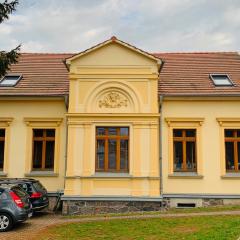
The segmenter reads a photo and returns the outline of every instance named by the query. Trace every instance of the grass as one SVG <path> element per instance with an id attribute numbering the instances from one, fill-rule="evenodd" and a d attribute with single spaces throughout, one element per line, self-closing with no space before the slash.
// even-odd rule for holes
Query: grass
<path id="1" fill-rule="evenodd" d="M 79 223 L 72 223 L 51 227 L 44 231 L 38 236 L 38 240 L 80 240 L 126 240 L 182 240 L 180 239 L 189 240 L 237 240 L 240 236 L 240 216 L 198 216 L 196 217 L 176 217 L 152 219 L 133 219 L 113 220 Z"/>
<path id="2" fill-rule="evenodd" d="M 194 208 L 172 208 L 168 210 L 157 211 L 147 212 L 141 212 L 121 213 L 113 213 L 105 214 L 85 215 L 77 215 L 65 216 L 62 218 L 83 218 L 96 217 L 109 216 L 107 217 L 114 216 L 123 216 L 151 215 L 164 214 L 183 213 L 190 213 L 209 212 L 229 211 L 240 211 L 240 206 L 238 205 L 225 205 L 221 206 L 204 207 Z"/>

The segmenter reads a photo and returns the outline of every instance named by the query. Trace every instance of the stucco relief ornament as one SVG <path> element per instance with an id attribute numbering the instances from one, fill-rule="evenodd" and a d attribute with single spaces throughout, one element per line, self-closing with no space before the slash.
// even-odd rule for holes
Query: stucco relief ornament
<path id="1" fill-rule="evenodd" d="M 111 92 L 104 96 L 102 100 L 99 100 L 99 107 L 114 108 L 127 107 L 127 104 L 128 100 L 123 96 L 118 93 L 114 92 Z"/>

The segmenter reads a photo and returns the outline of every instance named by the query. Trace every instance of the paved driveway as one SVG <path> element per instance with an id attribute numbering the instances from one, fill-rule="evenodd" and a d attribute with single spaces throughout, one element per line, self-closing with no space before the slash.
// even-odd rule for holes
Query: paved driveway
<path id="1" fill-rule="evenodd" d="M 38 214 L 34 216 L 30 219 L 23 223 L 19 224 L 11 231 L 4 233 L 0 233 L 0 239 L 3 240 L 29 240 L 36 236 L 36 233 L 47 227 L 47 226 L 57 224 L 62 222 L 66 219 L 63 219 L 61 215 L 58 215 L 50 213 L 38 213 Z"/>

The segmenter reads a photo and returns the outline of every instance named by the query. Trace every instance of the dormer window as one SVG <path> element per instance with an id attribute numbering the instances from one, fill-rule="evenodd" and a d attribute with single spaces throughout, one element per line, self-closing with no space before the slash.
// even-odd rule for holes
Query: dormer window
<path id="1" fill-rule="evenodd" d="M 7 75 L 3 77 L 0 81 L 0 86 L 4 86 L 9 87 L 15 86 L 22 77 L 22 75 L 16 74 L 12 75 Z"/>
<path id="2" fill-rule="evenodd" d="M 230 78 L 227 74 L 210 74 L 210 77 L 213 82 L 215 86 L 233 86 L 233 84 Z"/>

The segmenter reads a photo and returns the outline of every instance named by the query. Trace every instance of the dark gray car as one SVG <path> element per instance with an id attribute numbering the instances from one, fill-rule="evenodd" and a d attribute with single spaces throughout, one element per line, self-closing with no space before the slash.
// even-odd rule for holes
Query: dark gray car
<path id="1" fill-rule="evenodd" d="M 17 185 L 27 192 L 30 197 L 30 203 L 31 201 L 33 211 L 36 212 L 48 207 L 49 203 L 48 194 L 47 196 L 47 191 L 45 188 L 38 180 L 29 178 L 0 178 L 0 188 L 2 184 L 5 185 Z"/>
<path id="2" fill-rule="evenodd" d="M 22 189 L 18 186 L 12 185 L 13 186 L 9 185 L 5 186 L 3 184 L 0 188 L 0 232 L 7 231 L 11 229 L 14 225 L 14 224 L 25 221 L 30 217 L 32 216 L 32 207 L 29 199 L 29 195 Z"/>

